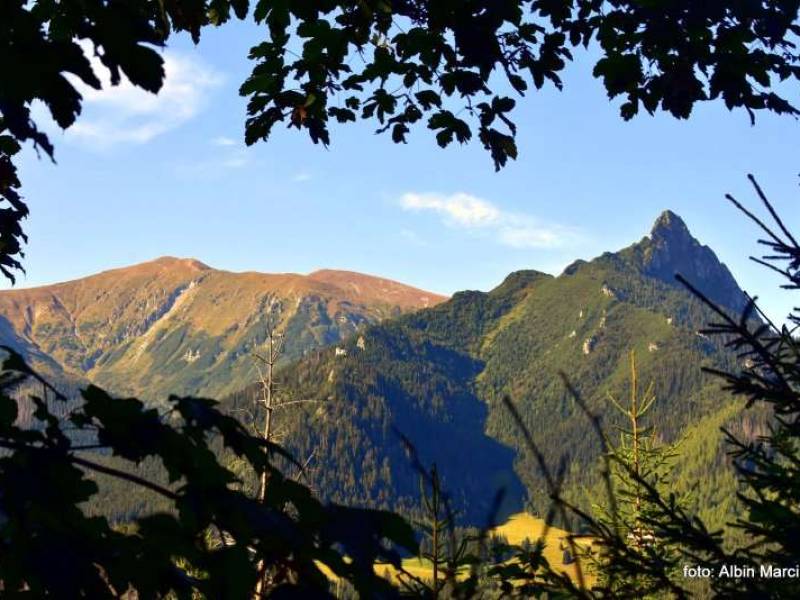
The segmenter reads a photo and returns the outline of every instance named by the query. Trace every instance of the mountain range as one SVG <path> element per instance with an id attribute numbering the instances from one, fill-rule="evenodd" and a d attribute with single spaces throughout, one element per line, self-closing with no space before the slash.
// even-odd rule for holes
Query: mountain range
<path id="1" fill-rule="evenodd" d="M 436 464 L 455 506 L 467 522 L 481 523 L 492 510 L 499 489 L 505 492 L 501 513 L 509 513 L 526 506 L 536 514 L 547 514 L 550 496 L 526 436 L 531 435 L 553 472 L 564 466 L 566 494 L 584 508 L 598 500 L 601 445 L 589 421 L 566 388 L 563 375 L 612 437 L 618 421 L 607 395 L 625 398 L 629 395 L 629 353 L 636 352 L 640 382 L 653 382 L 656 399 L 649 419 L 657 440 L 682 444 L 674 471 L 676 489 L 689 490 L 698 477 L 716 482 L 694 493 L 694 508 L 721 525 L 735 510 L 735 487 L 720 440 L 719 426 L 756 428 L 754 423 L 743 424 L 739 406 L 701 366 L 735 370 L 740 361 L 719 342 L 699 332 L 712 318 L 712 312 L 674 279 L 678 271 L 721 306 L 736 315 L 748 301 L 731 274 L 709 248 L 697 242 L 679 216 L 667 211 L 658 218 L 649 235 L 623 250 L 572 264 L 558 277 L 535 271 L 514 272 L 490 292 L 464 291 L 435 306 L 368 327 L 344 344 L 344 352 L 325 349 L 292 364 L 283 373 L 287 396 L 315 400 L 312 408 L 278 416 L 286 443 L 299 458 L 310 461 L 309 479 L 322 495 L 338 501 L 412 511 L 419 502 L 419 477 L 402 436 L 412 444 L 421 465 Z M 228 399 L 236 408 L 250 403 L 258 390 L 252 389 Z M 522 430 L 502 399 L 512 401 L 527 432 Z"/>
<path id="2" fill-rule="evenodd" d="M 667 210 L 656 220 L 649 234 L 625 249 L 573 263 L 557 276 L 531 270 L 512 273 L 492 291 L 462 291 L 450 299 L 384 279 L 342 271 L 318 271 L 309 275 L 236 273 L 213 269 L 194 259 L 164 258 L 62 284 L 0 293 L 0 342 L 11 345 L 56 381 L 75 386 L 91 381 L 118 395 L 133 394 L 156 403 L 171 393 L 220 397 L 233 414 L 242 414 L 258 395 L 252 353 L 263 343 L 269 323 L 284 334 L 286 351 L 280 374 L 280 397 L 305 401 L 274 414 L 279 438 L 307 467 L 303 476 L 322 497 L 335 501 L 414 512 L 419 503 L 419 465 L 436 465 L 462 522 L 481 523 L 494 511 L 507 515 L 524 507 L 542 515 L 548 511 L 548 492 L 526 437 L 530 435 L 553 470 L 563 468 L 565 493 L 584 508 L 597 499 L 601 447 L 589 421 L 565 386 L 565 378 L 609 433 L 619 424 L 607 396 L 627 397 L 630 352 L 636 352 L 640 382 L 653 382 L 656 398 L 650 420 L 656 440 L 681 443 L 674 470 L 675 490 L 689 490 L 699 477 L 708 482 L 692 496 L 695 508 L 710 522 L 722 524 L 736 511 L 735 486 L 720 440 L 719 426 L 755 432 L 763 424 L 747 421 L 739 405 L 701 368 L 738 369 L 742 362 L 720 342 L 699 332 L 712 318 L 712 312 L 674 279 L 679 272 L 725 310 L 738 315 L 748 299 L 713 251 L 696 240 L 680 217 Z M 512 401 L 523 427 L 509 411 L 504 399 Z"/>
<path id="3" fill-rule="evenodd" d="M 363 326 L 444 301 L 444 297 L 382 278 L 344 271 L 322 270 L 306 275 L 290 274 L 236 273 L 214 269 L 197 260 L 163 257 L 150 262 L 104 272 L 78 280 L 41 287 L 0 292 L 0 342 L 13 347 L 50 378 L 71 388 L 91 382 L 120 394 L 136 395 L 155 402 L 171 393 L 215 396 L 239 390 L 256 377 L 252 353 L 264 339 L 268 325 L 286 332 L 285 360 L 297 359 L 313 348 L 334 344 Z"/>

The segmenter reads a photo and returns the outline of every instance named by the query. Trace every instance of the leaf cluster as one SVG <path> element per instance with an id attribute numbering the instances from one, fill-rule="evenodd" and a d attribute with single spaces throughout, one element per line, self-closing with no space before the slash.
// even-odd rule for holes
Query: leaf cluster
<path id="1" fill-rule="evenodd" d="M 508 93 L 522 95 L 549 82 L 561 89 L 561 74 L 576 47 L 595 45 L 601 51 L 592 73 L 602 80 L 610 98 L 624 96 L 620 115 L 629 120 L 643 108 L 651 114 L 661 109 L 679 118 L 688 118 L 697 102 L 722 99 L 728 108 L 745 108 L 753 119 L 757 109 L 797 115 L 797 109 L 776 91 L 777 82 L 800 77 L 800 67 L 794 41 L 799 3 L 795 0 L 748 2 L 642 2 L 630 0 L 503 0 L 423 0 L 296 3 L 262 0 L 256 3 L 254 18 L 268 26 L 270 39 L 252 48 L 250 56 L 257 64 L 239 92 L 250 98 L 246 136 L 248 143 L 267 138 L 279 121 L 306 131 L 314 142 L 330 143 L 329 120 L 345 123 L 360 120 L 377 121 L 379 133 L 390 132 L 393 141 L 405 143 L 412 125 L 424 123 L 442 147 L 478 138 L 498 169 L 517 156 L 516 127 L 510 116 L 516 102 Z"/>
<path id="2" fill-rule="evenodd" d="M 271 465 L 280 448 L 250 435 L 237 420 L 220 412 L 211 399 L 170 397 L 168 413 L 160 414 L 134 398 L 114 398 L 93 385 L 83 391 L 83 402 L 63 419 L 54 416 L 54 407 L 67 400 L 42 379 L 10 348 L 3 349 L 8 353 L 0 378 L 0 447 L 6 451 L 0 459 L 0 577 L 5 594 L 24 594 L 28 597 L 114 597 L 134 591 L 141 597 L 252 597 L 260 560 L 270 568 L 270 586 L 263 593 L 294 597 L 328 597 L 328 579 L 321 569 L 322 564 L 365 597 L 393 596 L 393 588 L 372 571 L 376 561 L 400 565 L 400 548 L 412 553 L 418 548 L 411 528 L 402 518 L 386 512 L 320 504 L 306 487 L 285 477 Z M 98 472 L 168 499 L 170 510 L 137 518 L 128 528 L 113 528 L 103 516 L 87 516 L 80 506 L 98 493 L 98 484 L 88 476 Z M 269 472 L 270 492 L 262 503 L 242 492 L 235 474 L 219 461 L 210 444 L 218 443 L 257 472 Z M 11 392 L 28 379 L 40 385 L 43 393 L 33 396 L 35 426 L 24 428 L 17 423 L 17 404 Z M 133 467 L 145 460 L 160 460 L 169 476 L 167 485 L 138 476 Z M 128 466 L 125 470 L 98 459 L 98 450 L 114 456 Z M 75 443 L 91 434 L 92 443 Z"/>
<path id="3" fill-rule="evenodd" d="M 80 115 L 83 99 L 74 82 L 101 89 L 100 69 L 108 72 L 112 86 L 127 78 L 133 85 L 157 94 L 166 76 L 160 52 L 172 32 L 187 32 L 197 44 L 203 28 L 249 17 L 267 29 L 267 39 L 252 46 L 249 56 L 256 65 L 239 90 L 248 100 L 245 140 L 249 145 L 268 138 L 278 122 L 306 132 L 314 143 L 330 144 L 330 122 L 372 121 L 396 143 L 405 143 L 412 127 L 424 124 L 441 147 L 477 140 L 489 152 L 496 169 L 517 158 L 516 125 L 512 117 L 517 97 L 550 83 L 562 89 L 562 72 L 576 48 L 594 46 L 601 51 L 592 73 L 602 80 L 610 98 L 623 97 L 621 116 L 628 120 L 643 109 L 651 114 L 659 110 L 687 119 L 698 102 L 721 99 L 729 109 L 744 108 L 754 120 L 756 110 L 795 115 L 799 112 L 784 96 L 780 83 L 800 78 L 800 62 L 795 44 L 800 0 L 717 1 L 555 0 L 318 0 L 309 3 L 279 0 L 89 0 L 78 2 L 9 0 L 0 4 L 0 134 L 7 129 L 9 141 L 0 143 L 0 191 L 13 212 L 2 216 L 0 271 L 13 280 L 10 271 L 19 270 L 19 242 L 25 240 L 18 225 L 28 210 L 14 190 L 19 185 L 9 159 L 17 143 L 30 141 L 52 158 L 55 148 L 30 113 L 33 101 L 42 101 L 57 124 L 66 130 Z M 97 59 L 98 67 L 86 55 L 84 47 Z"/>

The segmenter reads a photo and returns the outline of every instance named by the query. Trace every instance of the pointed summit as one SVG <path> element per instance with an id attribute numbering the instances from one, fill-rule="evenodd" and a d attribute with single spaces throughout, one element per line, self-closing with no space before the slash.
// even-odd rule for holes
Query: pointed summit
<path id="1" fill-rule="evenodd" d="M 665 210 L 658 218 L 655 222 L 650 233 L 652 238 L 692 238 L 690 231 L 680 216 L 670 210 Z"/>
<path id="2" fill-rule="evenodd" d="M 716 303 L 739 312 L 746 306 L 746 298 L 728 268 L 720 261 L 712 250 L 695 239 L 681 217 L 667 209 L 655 221 L 649 239 L 645 238 L 638 246 L 641 253 L 643 271 L 648 275 L 670 283 L 676 283 L 675 275 L 680 274 Z"/>
<path id="3" fill-rule="evenodd" d="M 651 229 L 650 238 L 651 245 L 655 254 L 651 259 L 668 263 L 674 262 L 673 258 L 682 257 L 687 259 L 699 252 L 705 254 L 704 250 L 710 250 L 706 247 L 701 245 L 692 235 L 682 218 L 670 210 L 666 210 L 658 218 Z"/>

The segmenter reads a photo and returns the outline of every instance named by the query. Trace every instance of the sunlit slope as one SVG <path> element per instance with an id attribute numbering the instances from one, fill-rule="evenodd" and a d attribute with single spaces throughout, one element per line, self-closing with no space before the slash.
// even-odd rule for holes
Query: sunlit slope
<path id="1" fill-rule="evenodd" d="M 310 349 L 333 343 L 353 333 L 358 327 L 443 301 L 442 297 L 381 278 L 341 271 L 320 271 L 306 276 L 294 274 L 234 273 L 216 270 L 194 259 L 165 258 L 56 285 L 0 293 L 0 339 L 23 352 L 47 372 L 59 377 L 84 378 L 118 393 L 138 394 L 152 400 L 169 393 L 216 395 L 243 387 L 255 377 L 251 352 L 264 338 L 268 321 L 287 331 L 286 359 L 298 358 Z"/>
<path id="2" fill-rule="evenodd" d="M 508 396 L 552 470 L 566 467 L 566 493 L 586 506 L 592 501 L 588 494 L 598 482 L 600 442 L 587 416 L 567 390 L 562 373 L 592 414 L 599 415 L 612 439 L 617 421 L 606 395 L 628 395 L 629 351 L 637 351 L 640 383 L 654 383 L 657 400 L 650 416 L 657 438 L 666 441 L 680 440 L 691 427 L 694 447 L 702 449 L 710 478 L 721 467 L 718 425 L 739 418 L 734 399 L 720 391 L 718 381 L 703 373 L 700 367 L 737 368 L 741 363 L 719 343 L 698 332 L 712 317 L 711 312 L 674 280 L 674 272 L 682 272 L 735 313 L 742 307 L 744 297 L 727 270 L 709 249 L 696 242 L 676 215 L 664 213 L 648 237 L 618 253 L 574 264 L 557 278 L 533 271 L 516 272 L 491 292 L 461 292 L 437 306 L 365 329 L 362 348 L 353 339 L 344 344 L 346 357 L 327 350 L 293 365 L 283 376 L 295 396 L 317 400 L 312 409 L 282 416 L 288 446 L 301 458 L 313 457 L 309 480 L 326 498 L 413 511 L 418 494 L 418 477 L 406 457 L 398 432 L 409 438 L 423 466 L 436 463 L 459 511 L 475 524 L 486 518 L 496 491 L 506 486 L 505 507 L 512 509 L 527 500 L 534 513 L 547 514 L 549 493 L 523 433 L 502 400 Z M 678 464 L 676 478 L 691 466 L 685 461 Z M 513 458 L 514 477 L 508 476 L 508 451 Z M 694 500 L 703 503 L 702 491 Z M 717 490 L 708 499 L 720 498 Z"/>
<path id="3" fill-rule="evenodd" d="M 724 409 L 731 399 L 720 392 L 718 382 L 700 370 L 704 366 L 735 368 L 735 359 L 716 342 L 697 332 L 712 317 L 686 291 L 630 270 L 623 270 L 600 261 L 580 266 L 558 278 L 542 282 L 509 316 L 499 322 L 489 341 L 482 345 L 478 356 L 485 366 L 476 379 L 477 394 L 490 405 L 486 431 L 499 440 L 518 449 L 517 468 L 528 488 L 537 511 L 546 511 L 547 497 L 535 458 L 501 399 L 509 397 L 518 410 L 522 420 L 553 469 L 565 460 L 575 481 L 585 485 L 598 473 L 594 461 L 600 451 L 600 440 L 591 427 L 591 421 L 564 385 L 567 379 L 591 413 L 602 416 L 608 433 L 620 424 L 606 396 L 628 397 L 629 392 L 628 352 L 636 351 L 640 385 L 653 384 L 657 400 L 648 418 L 662 440 L 675 441 L 692 422 Z"/>

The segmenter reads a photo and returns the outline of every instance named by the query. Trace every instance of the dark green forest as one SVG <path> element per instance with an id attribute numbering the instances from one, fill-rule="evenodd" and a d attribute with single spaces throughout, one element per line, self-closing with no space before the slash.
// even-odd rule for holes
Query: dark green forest
<path id="1" fill-rule="evenodd" d="M 14 347 L 4 347 L 0 389 L 0 595 L 16 598 L 498 598 L 502 597 L 641 598 L 796 598 L 800 547 L 800 376 L 796 310 L 784 324 L 771 322 L 710 250 L 695 240 L 678 216 L 668 212 L 659 217 L 649 236 L 624 250 L 573 264 L 557 277 L 530 271 L 515 272 L 490 293 L 464 291 L 438 306 L 362 327 L 338 347 L 294 354 L 274 372 L 270 333 L 269 384 L 241 381 L 241 391 L 218 401 L 175 394 L 151 403 L 81 382 L 50 383 Z M 166 75 L 161 50 L 180 34 L 199 44 L 207 31 L 235 20 L 251 20 L 264 32 L 248 52 L 253 69 L 238 90 L 247 103 L 243 137 L 247 145 L 270 141 L 278 124 L 307 134 L 312 143 L 331 147 L 336 127 L 363 121 L 402 145 L 421 129 L 441 147 L 478 143 L 497 171 L 520 157 L 514 115 L 523 98 L 546 86 L 569 86 L 564 70 L 580 49 L 592 49 L 586 63 L 626 121 L 644 113 L 690 119 L 696 107 L 709 101 L 746 114 L 754 124 L 760 114 L 799 116 L 792 102 L 800 75 L 798 0 L 717 1 L 563 0 L 381 0 L 293 2 L 282 0 L 91 0 L 71 2 L 8 0 L 0 5 L 0 271 L 12 284 L 24 270 L 31 200 L 25 197 L 17 166 L 24 147 L 53 162 L 58 154 L 33 105 L 38 102 L 62 130 L 75 125 L 84 105 L 74 79 L 100 90 L 100 73 L 156 94 Z M 754 260 L 781 276 L 786 291 L 800 289 L 800 245 L 752 175 L 754 203 L 727 197 L 761 236 L 766 256 Z M 521 509 L 539 515 L 545 523 L 540 539 L 514 544 L 491 534 L 492 527 Z M 724 564 L 778 575 L 688 579 L 687 566 L 714 574 Z M 643 387 L 645 430 L 637 429 L 638 381 Z M 429 571 L 419 576 L 406 567 L 410 557 L 423 557 Z M 566 530 L 556 541 L 560 561 L 547 554 L 556 526 Z M 291 348 L 305 332 L 282 330 Z M 93 51 L 99 66 L 91 64 L 81 44 Z M 611 405 L 630 396 L 630 408 Z"/>
<path id="2" fill-rule="evenodd" d="M 248 431 L 268 414 L 259 404 L 263 382 L 217 403 L 207 400 L 172 397 L 166 414 L 132 399 L 116 398 L 93 386 L 83 391 L 81 400 L 63 398 L 8 348 L 3 385 L 26 401 L 5 396 L 5 481 L 13 481 L 44 458 L 49 469 L 28 472 L 24 485 L 6 500 L 12 524 L 26 514 L 55 515 L 58 502 L 71 504 L 68 521 L 35 521 L 37 534 L 29 538 L 9 528 L 7 541 L 31 560 L 42 561 L 50 538 L 67 544 L 78 535 L 87 536 L 86 552 L 73 556 L 75 563 L 103 565 L 123 589 L 214 595 L 214 589 L 285 589 L 303 595 L 307 586 L 366 597 L 402 592 L 459 597 L 556 594 L 606 597 L 750 595 L 773 589 L 773 581 L 737 587 L 729 580 L 690 581 L 679 575 L 684 561 L 763 560 L 750 541 L 784 532 L 762 529 L 783 496 L 763 493 L 764 484 L 782 491 L 793 446 L 785 436 L 786 417 L 765 405 L 748 407 L 735 397 L 743 386 L 783 386 L 780 379 L 763 377 L 769 361 L 785 369 L 793 365 L 790 331 L 777 332 L 736 287 L 715 302 L 688 282 L 663 277 L 673 258 L 714 278 L 730 278 L 726 268 L 691 236 L 677 216 L 660 217 L 649 237 L 619 253 L 572 265 L 558 278 L 531 271 L 515 273 L 490 293 L 463 292 L 443 304 L 360 330 L 343 348 L 320 350 L 277 370 L 276 407 L 273 439 Z M 549 524 L 574 532 L 564 547 L 564 564 L 577 563 L 576 576 L 569 576 L 542 555 L 544 541 L 516 547 L 488 535 L 489 529 L 520 509 L 544 516 Z M 633 391 L 634 381 L 648 382 L 646 442 L 654 470 L 629 461 L 624 422 L 608 402 Z M 11 564 L 7 582 L 44 591 L 102 589 L 107 577 L 57 570 L 19 581 L 9 577 L 25 569 Z M 149 580 L 118 566 L 116 560 L 147 560 L 161 570 L 166 556 L 173 569 L 189 568 L 184 581 L 164 574 Z M 430 582 L 407 571 L 402 560 L 420 551 L 439 573 Z M 70 496 L 38 498 L 26 489 L 69 481 Z M 395 586 L 372 570 L 375 563 L 399 569 Z M 261 546 L 271 558 L 248 575 Z M 257 495 L 259 475 L 266 478 L 264 501 Z M 787 390 L 764 390 L 778 403 Z M 769 560 L 788 558 L 769 545 Z M 639 357 L 631 380 L 628 356 Z M 636 490 L 635 510 L 619 511 L 631 505 L 630 490 Z M 745 304 L 741 317 L 730 307 Z M 734 351 L 751 343 L 756 351 Z M 150 543 L 166 544 L 155 554 Z"/>
<path id="3" fill-rule="evenodd" d="M 766 428 L 764 415 L 742 414 L 741 405 L 720 390 L 719 383 L 700 368 L 739 369 L 741 361 L 720 342 L 699 332 L 714 314 L 676 282 L 649 275 L 648 239 L 621 252 L 570 267 L 558 278 L 535 272 L 517 272 L 490 293 L 462 292 L 442 305 L 366 329 L 347 344 L 347 357 L 337 356 L 331 348 L 282 371 L 287 397 L 314 398 L 312 407 L 277 417 L 287 432 L 286 444 L 298 458 L 313 456 L 308 480 L 326 497 L 345 503 L 409 510 L 417 505 L 418 485 L 404 451 L 401 435 L 411 440 L 426 465 L 435 462 L 465 522 L 478 526 L 489 517 L 488 504 L 499 490 L 505 490 L 504 516 L 525 507 L 537 514 L 544 514 L 550 501 L 534 457 L 527 452 L 522 433 L 501 401 L 506 396 L 513 398 L 528 431 L 539 441 L 548 464 L 565 464 L 565 494 L 585 507 L 598 492 L 600 444 L 587 434 L 585 418 L 556 374 L 563 371 L 592 410 L 608 417 L 603 426 L 612 431 L 617 425 L 608 410 L 607 393 L 620 393 L 627 384 L 627 352 L 638 351 L 640 378 L 653 382 L 656 399 L 652 416 L 658 437 L 666 443 L 678 442 L 693 449 L 675 473 L 676 489 L 688 493 L 698 478 L 717 478 L 731 469 L 718 433 L 722 425 L 748 431 L 752 440 Z M 712 525 L 719 527 L 736 514 L 736 505 L 718 500 L 736 495 L 735 479 L 722 477 L 721 486 L 702 486 L 692 490 L 694 508 L 715 511 Z M 709 261 L 708 270 L 729 278 L 728 271 L 701 247 L 680 223 L 664 234 L 669 238 L 660 253 L 679 253 L 684 242 Z M 257 386 L 228 400 L 236 407 L 249 406 L 258 393 Z M 746 303 L 744 294 L 735 286 L 731 309 Z M 709 291 L 722 289 L 714 280 L 702 283 Z M 475 472 L 488 474 L 476 481 Z M 689 265 L 688 257 L 675 258 Z"/>

